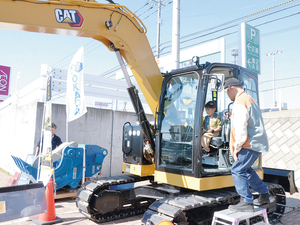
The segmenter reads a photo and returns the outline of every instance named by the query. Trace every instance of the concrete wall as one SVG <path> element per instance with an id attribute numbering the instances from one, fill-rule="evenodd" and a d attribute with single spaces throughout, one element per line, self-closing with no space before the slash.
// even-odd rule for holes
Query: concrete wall
<path id="1" fill-rule="evenodd" d="M 102 172 L 102 176 L 111 176 L 121 174 L 122 166 L 122 128 L 124 123 L 128 121 L 135 125 L 136 117 L 133 112 L 125 112 L 94 108 L 88 108 L 86 114 L 78 119 L 69 123 L 69 130 L 68 141 L 74 141 L 78 143 L 98 145 L 108 150 L 108 154 L 104 161 Z M 0 160 L 0 167 L 12 173 L 17 170 L 10 156 L 11 154 L 19 157 L 25 160 L 27 155 L 35 153 L 36 145 L 40 137 L 41 133 L 43 110 L 43 103 L 35 103 L 20 107 L 8 107 L 0 112 L 0 122 L 1 132 L 0 151 L 3 156 Z M 65 142 L 66 140 L 66 109 L 65 105 L 52 104 L 52 120 L 57 126 L 56 134 Z M 153 115 L 148 115 L 149 121 L 153 120 Z"/>
<path id="2" fill-rule="evenodd" d="M 295 176 L 296 186 L 300 188 L 300 109 L 295 110 L 289 110 L 273 112 L 263 113 L 263 117 L 269 140 L 270 150 L 266 153 L 263 154 L 263 166 L 268 167 L 281 169 L 294 170 L 295 172 Z"/>
<path id="3" fill-rule="evenodd" d="M 102 172 L 103 176 L 109 176 L 121 174 L 122 162 L 122 127 L 124 123 L 128 121 L 135 125 L 136 118 L 132 112 L 124 112 L 93 108 L 88 108 L 87 113 L 80 118 L 69 123 L 69 141 L 75 141 L 79 143 L 94 144 L 107 149 L 109 153 L 105 159 Z M 15 155 L 25 160 L 27 155 L 35 153 L 36 144 L 40 138 L 43 110 L 43 103 L 33 103 L 31 104 L 18 107 L 14 106 L 10 106 L 0 111 L 0 150 L 1 154 L 0 161 L 0 166 L 13 174 L 17 169 L 10 155 Z M 263 113 L 264 122 L 269 137 L 270 151 L 263 154 L 263 166 L 268 167 L 293 170 L 295 171 L 295 178 L 297 187 L 300 187 L 300 110 L 289 110 L 285 111 Z M 65 105 L 53 104 L 52 109 L 53 113 L 52 118 L 54 123 L 58 126 L 56 134 L 61 137 L 62 141 L 66 142 L 66 109 Z M 148 115 L 149 121 L 153 120 L 153 115 Z"/>

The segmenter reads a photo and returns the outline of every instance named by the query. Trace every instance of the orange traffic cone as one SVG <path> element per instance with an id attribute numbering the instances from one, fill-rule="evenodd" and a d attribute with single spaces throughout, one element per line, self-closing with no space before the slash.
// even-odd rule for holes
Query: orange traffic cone
<path id="1" fill-rule="evenodd" d="M 55 207 L 54 195 L 53 186 L 53 181 L 51 177 L 47 185 L 45 194 L 46 196 L 47 212 L 40 214 L 39 219 L 40 220 L 35 219 L 32 221 L 36 224 L 42 225 L 45 224 L 51 224 L 58 223 L 63 221 L 61 218 L 57 217 L 56 218 Z"/>

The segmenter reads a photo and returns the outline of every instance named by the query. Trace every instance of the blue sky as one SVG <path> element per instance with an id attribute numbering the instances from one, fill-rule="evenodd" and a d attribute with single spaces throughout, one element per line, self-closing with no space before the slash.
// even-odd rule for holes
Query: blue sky
<path id="1" fill-rule="evenodd" d="M 273 51 L 284 49 L 283 53 L 276 55 L 276 86 L 282 86 L 294 84 L 300 84 L 299 72 L 300 68 L 300 44 L 299 40 L 300 34 L 300 1 L 268 0 L 236 1 L 212 0 L 208 1 L 200 0 L 181 0 L 181 35 L 182 47 L 192 46 L 225 35 L 226 41 L 226 62 L 232 63 L 231 48 L 238 48 L 238 23 L 247 22 L 260 30 L 261 40 L 260 44 L 261 52 L 261 74 L 259 78 L 260 90 L 272 89 L 272 57 L 264 54 Z M 44 34 L 0 29 L 0 65 L 11 66 L 11 83 L 10 90 L 14 92 L 17 72 L 21 72 L 19 87 L 23 87 L 40 76 L 40 68 L 43 63 L 60 68 L 67 69 L 74 54 L 81 46 L 85 46 L 85 72 L 90 74 L 101 75 L 118 65 L 115 54 L 108 51 L 101 43 L 91 39 L 51 34 Z M 149 0 L 120 0 L 115 2 L 124 5 L 141 18 L 148 31 L 147 36 L 152 47 L 156 45 L 157 15 L 157 7 L 153 2 L 146 5 Z M 161 53 L 166 55 L 171 50 L 169 41 L 172 37 L 172 9 L 173 5 L 171 0 L 165 0 L 161 3 L 167 5 L 162 8 L 161 42 L 164 49 Z M 255 12 L 255 15 L 246 17 Z M 280 3 L 288 3 L 278 6 Z M 103 0 L 98 2 L 107 3 Z"/>

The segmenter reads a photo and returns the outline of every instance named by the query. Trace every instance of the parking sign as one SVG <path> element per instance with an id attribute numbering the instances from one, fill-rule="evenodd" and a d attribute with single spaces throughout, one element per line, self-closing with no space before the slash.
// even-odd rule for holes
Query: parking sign
<path id="1" fill-rule="evenodd" d="M 245 23 L 241 23 L 239 29 L 239 47 L 240 51 L 239 58 L 239 64 L 244 67 L 250 70 L 259 74 L 260 74 L 260 47 L 259 49 L 260 41 L 260 37 L 259 30 Z"/>

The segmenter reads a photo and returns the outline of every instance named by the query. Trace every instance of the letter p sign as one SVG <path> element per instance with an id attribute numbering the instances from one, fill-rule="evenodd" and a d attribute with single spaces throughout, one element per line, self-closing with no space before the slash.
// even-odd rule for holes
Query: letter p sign
<path id="1" fill-rule="evenodd" d="M 256 35 L 256 31 L 255 30 L 251 28 L 251 41 Z"/>

